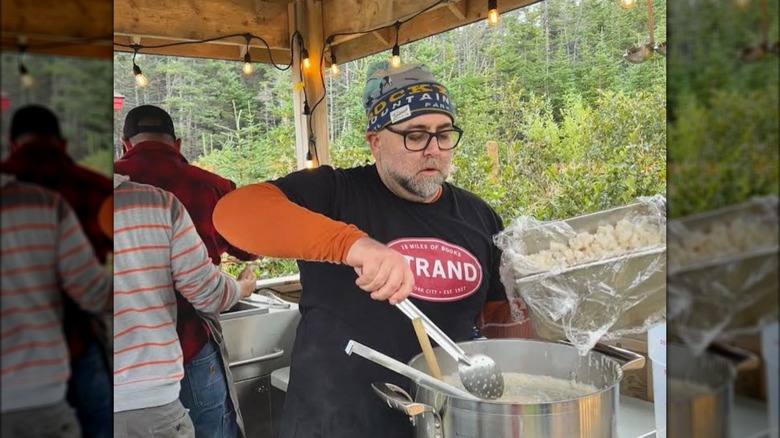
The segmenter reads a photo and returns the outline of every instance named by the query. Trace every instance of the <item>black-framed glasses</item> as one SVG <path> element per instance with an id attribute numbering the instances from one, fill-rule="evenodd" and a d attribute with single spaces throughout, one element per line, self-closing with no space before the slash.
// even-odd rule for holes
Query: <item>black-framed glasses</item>
<path id="1" fill-rule="evenodd" d="M 389 127 L 385 128 L 390 132 L 404 137 L 404 145 L 406 149 L 413 152 L 425 150 L 429 145 L 432 139 L 436 137 L 439 149 L 444 151 L 454 149 L 458 144 L 462 136 L 463 130 L 453 124 L 452 128 L 447 129 L 437 132 L 431 132 L 424 130 L 395 131 Z"/>

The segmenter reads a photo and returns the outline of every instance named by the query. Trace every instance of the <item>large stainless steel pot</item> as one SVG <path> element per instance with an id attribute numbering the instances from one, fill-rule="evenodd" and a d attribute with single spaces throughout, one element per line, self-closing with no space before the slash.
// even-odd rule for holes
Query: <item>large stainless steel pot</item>
<path id="1" fill-rule="evenodd" d="M 668 343 L 667 348 L 667 437 L 672 438 L 688 438 L 692 437 L 725 438 L 731 437 L 733 402 L 733 384 L 738 371 L 753 369 L 759 366 L 760 360 L 756 355 L 738 348 L 717 344 L 710 346 L 708 350 L 697 356 L 691 350 L 681 344 Z"/>
<path id="2" fill-rule="evenodd" d="M 606 438 L 617 437 L 617 427 L 619 384 L 625 370 L 643 368 L 645 360 L 643 356 L 624 350 L 601 344 L 583 357 L 573 346 L 567 344 L 518 339 L 499 339 L 458 343 L 469 354 L 484 354 L 494 358 L 503 371 L 555 377 L 594 385 L 599 391 L 582 397 L 550 403 L 520 404 L 496 401 L 471 400 L 450 396 L 421 385 L 413 385 L 414 398 L 392 385 L 381 383 L 374 384 L 374 391 L 392 407 L 404 412 L 412 418 L 416 438 L 500 438 L 533 437 L 555 438 L 592 437 Z M 457 373 L 457 365 L 438 346 L 435 351 L 442 372 L 445 376 Z M 419 354 L 408 363 L 411 367 L 426 371 L 427 367 L 424 357 Z"/>

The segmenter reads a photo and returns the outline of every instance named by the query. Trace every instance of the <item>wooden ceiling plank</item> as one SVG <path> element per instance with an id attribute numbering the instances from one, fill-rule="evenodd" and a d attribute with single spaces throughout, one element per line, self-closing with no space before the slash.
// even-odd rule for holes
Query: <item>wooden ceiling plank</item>
<path id="1" fill-rule="evenodd" d="M 70 1 L 50 0 L 2 0 L 2 16 L 1 20 L 3 32 L 11 32 L 24 33 L 32 35 L 48 35 L 73 38 L 85 38 L 104 37 L 111 34 L 113 30 L 113 0 L 74 0 Z"/>
<path id="2" fill-rule="evenodd" d="M 287 3 L 252 0 L 204 0 L 192 1 L 170 0 L 124 0 L 114 2 L 114 32 L 118 34 L 133 35 L 144 35 L 165 38 L 199 40 L 226 35 L 250 33 L 260 36 L 273 48 L 289 48 L 288 34 Z"/>
<path id="3" fill-rule="evenodd" d="M 434 5 L 428 13 L 446 7 L 448 2 L 439 3 L 435 0 L 422 1 L 418 0 L 366 0 L 356 1 L 334 0 L 324 0 L 323 11 L 325 15 L 324 28 L 326 35 L 331 35 L 337 33 L 350 33 L 358 31 L 368 30 L 391 25 L 397 21 L 403 21 L 429 6 Z"/>
<path id="4" fill-rule="evenodd" d="M 373 32 L 372 31 L 373 36 L 377 38 L 381 42 L 383 46 L 390 45 L 394 44 L 394 35 L 390 35 L 391 32 L 390 29 L 385 29 Z"/>
<path id="5" fill-rule="evenodd" d="M 449 11 L 457 18 L 462 21 L 466 20 L 467 10 L 468 9 L 467 4 L 467 0 L 463 0 L 456 3 L 451 3 L 447 4 Z"/>
<path id="6" fill-rule="evenodd" d="M 449 8 L 441 8 L 427 12 L 402 25 L 399 40 L 402 45 L 487 18 L 486 2 L 484 7 L 478 7 L 472 4 L 470 8 L 465 8 L 465 20 L 461 20 L 452 13 Z M 359 38 L 340 44 L 336 48 L 340 63 L 344 63 L 392 48 L 394 38 L 383 45 L 375 36 L 365 35 Z M 506 12 L 530 5 L 538 0 L 501 0 L 501 12 Z"/>

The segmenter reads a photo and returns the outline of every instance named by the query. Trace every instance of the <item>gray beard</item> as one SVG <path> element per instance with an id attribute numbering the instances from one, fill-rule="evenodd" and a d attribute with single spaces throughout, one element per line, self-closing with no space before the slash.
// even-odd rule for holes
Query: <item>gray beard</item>
<path id="1" fill-rule="evenodd" d="M 415 196 L 424 199 L 430 198 L 435 195 L 439 190 L 445 179 L 444 175 L 440 174 L 434 177 L 405 177 L 397 174 L 391 171 L 388 171 L 389 176 L 401 187 Z"/>

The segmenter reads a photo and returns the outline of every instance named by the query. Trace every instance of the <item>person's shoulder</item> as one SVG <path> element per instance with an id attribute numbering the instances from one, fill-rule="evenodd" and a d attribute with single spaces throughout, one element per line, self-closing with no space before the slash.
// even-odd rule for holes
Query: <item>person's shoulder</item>
<path id="1" fill-rule="evenodd" d="M 483 214 L 487 215 L 493 218 L 498 218 L 498 215 L 494 209 L 486 201 L 476 194 L 472 192 L 449 183 L 446 184 L 450 189 L 453 197 L 457 200 L 459 204 L 464 205 L 464 204 Z"/>
<path id="2" fill-rule="evenodd" d="M 108 176 L 83 166 L 79 165 L 75 165 L 71 171 L 71 177 L 78 182 L 85 183 L 85 186 L 111 191 L 112 186 L 112 180 Z"/>
<path id="3" fill-rule="evenodd" d="M 229 187 L 233 188 L 236 184 L 229 179 L 215 173 L 192 164 L 187 164 L 186 166 L 189 177 L 207 185 L 222 188 Z"/>
<path id="4" fill-rule="evenodd" d="M 130 195 L 134 195 L 137 197 L 145 197 L 162 199 L 166 199 L 172 195 L 172 193 L 159 187 L 147 184 L 136 182 L 128 179 L 121 182 L 114 190 L 115 195 L 120 197 Z"/>
<path id="5" fill-rule="evenodd" d="M 44 186 L 35 183 L 17 180 L 13 180 L 4 185 L 3 184 L 4 194 L 18 194 L 26 201 L 42 201 L 48 203 L 54 202 L 61 199 L 61 195 L 57 192 Z"/>
<path id="6" fill-rule="evenodd" d="M 476 206 L 482 206 L 486 208 L 490 209 L 490 206 L 480 197 L 476 194 L 472 192 L 454 185 L 448 182 L 447 185 L 450 189 L 453 195 L 457 198 L 463 201 L 467 202 Z"/>

